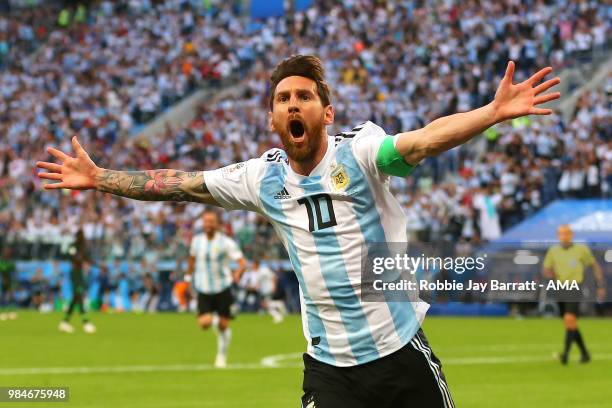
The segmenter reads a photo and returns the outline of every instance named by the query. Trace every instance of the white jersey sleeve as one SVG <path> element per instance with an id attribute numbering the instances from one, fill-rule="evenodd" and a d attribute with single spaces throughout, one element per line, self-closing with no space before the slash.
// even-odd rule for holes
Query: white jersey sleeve
<path id="1" fill-rule="evenodd" d="M 385 131 L 379 126 L 369 121 L 354 128 L 350 133 L 354 133 L 352 144 L 353 153 L 360 166 L 369 173 L 384 181 L 388 176 L 381 172 L 377 164 L 377 157 L 379 149 L 384 140 L 387 135 Z"/>
<path id="2" fill-rule="evenodd" d="M 252 159 L 247 161 L 234 164 L 218 169 L 210 171 L 204 171 L 204 180 L 208 189 L 212 195 L 223 208 L 230 210 L 242 209 L 244 210 L 259 211 L 260 206 L 257 192 L 260 178 L 265 166 L 264 162 L 258 159 Z"/>

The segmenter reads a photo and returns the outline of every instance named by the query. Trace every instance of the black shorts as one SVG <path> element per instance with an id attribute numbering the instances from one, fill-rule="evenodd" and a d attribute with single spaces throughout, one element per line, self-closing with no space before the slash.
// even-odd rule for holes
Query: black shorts
<path id="1" fill-rule="evenodd" d="M 580 304 L 583 300 L 583 288 L 581 285 L 580 290 L 558 290 L 555 294 L 559 300 L 559 309 L 562 317 L 565 313 L 571 313 L 578 317 Z"/>
<path id="2" fill-rule="evenodd" d="M 233 297 L 231 292 L 231 288 L 228 288 L 219 293 L 213 294 L 205 294 L 198 292 L 197 298 L 198 304 L 198 315 L 208 314 L 216 312 L 220 317 L 231 318 L 231 306 L 233 303 Z"/>
<path id="3" fill-rule="evenodd" d="M 374 361 L 352 367 L 336 367 L 319 361 L 304 353 L 304 374 L 302 407 L 313 408 L 426 408 L 453 408 L 454 406 L 444 375 L 441 370 L 441 364 L 430 348 L 423 332 L 420 329 L 410 342 L 398 351 Z"/>

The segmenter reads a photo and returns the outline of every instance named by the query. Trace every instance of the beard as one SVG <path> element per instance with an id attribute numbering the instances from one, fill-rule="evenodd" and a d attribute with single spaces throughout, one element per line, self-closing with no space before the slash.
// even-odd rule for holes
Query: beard
<path id="1" fill-rule="evenodd" d="M 311 125 L 301 121 L 304 128 L 305 142 L 298 144 L 295 143 L 290 129 L 289 122 L 284 126 L 280 126 L 275 123 L 275 128 L 281 139 L 288 157 L 296 162 L 307 161 L 313 158 L 320 147 L 322 142 L 324 124 L 322 119 Z"/>

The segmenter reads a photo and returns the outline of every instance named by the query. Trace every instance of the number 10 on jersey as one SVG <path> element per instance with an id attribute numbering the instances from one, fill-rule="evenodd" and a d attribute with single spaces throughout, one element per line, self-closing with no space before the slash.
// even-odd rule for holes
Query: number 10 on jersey
<path id="1" fill-rule="evenodd" d="M 324 193 L 302 198 L 297 201 L 300 205 L 304 205 L 307 211 L 309 222 L 309 231 L 313 232 L 316 230 L 320 230 L 337 225 L 331 197 L 327 194 Z M 327 214 L 323 214 L 322 205 L 325 209 Z M 315 226 L 315 213 L 316 215 L 316 229 Z M 314 212 L 312 211 L 314 206 Z"/>

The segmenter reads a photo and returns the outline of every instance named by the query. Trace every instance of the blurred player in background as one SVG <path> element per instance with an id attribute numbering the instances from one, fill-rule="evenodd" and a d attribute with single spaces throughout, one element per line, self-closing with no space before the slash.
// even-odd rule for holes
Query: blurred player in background
<path id="1" fill-rule="evenodd" d="M 233 300 L 231 289 L 232 284 L 238 282 L 246 267 L 246 262 L 240 249 L 235 241 L 219 231 L 219 219 L 216 211 L 208 210 L 203 213 L 203 232 L 194 236 L 191 243 L 188 261 L 188 267 L 185 278 L 188 282 L 192 282 L 197 293 L 198 323 L 202 329 L 206 330 L 212 326 L 217 338 L 217 353 L 215 361 L 215 366 L 220 368 L 227 367 L 227 353 L 231 339 L 230 319 Z M 231 261 L 236 262 L 238 266 L 233 272 L 229 266 Z"/>
<path id="2" fill-rule="evenodd" d="M 17 317 L 17 313 L 12 309 L 16 308 L 15 303 L 13 290 L 16 268 L 15 262 L 12 259 L 12 252 L 9 246 L 2 249 L 2 255 L 0 258 L 0 321 L 11 320 L 15 320 Z"/>
<path id="3" fill-rule="evenodd" d="M 588 363 L 591 358 L 579 329 L 577 320 L 580 303 L 583 299 L 582 294 L 585 268 L 591 266 L 597 283 L 597 298 L 603 302 L 605 295 L 605 280 L 601 268 L 590 250 L 586 245 L 572 242 L 573 234 L 569 225 L 561 225 L 557 230 L 559 243 L 548 249 L 543 264 L 543 273 L 546 278 L 553 279 L 562 282 L 575 281 L 581 286 L 580 290 L 573 290 L 561 291 L 557 294 L 562 298 L 559 304 L 565 327 L 565 337 L 564 348 L 559 358 L 562 364 L 567 364 L 569 353 L 572 345 L 575 341 L 581 352 L 581 363 Z"/>
<path id="4" fill-rule="evenodd" d="M 59 325 L 59 330 L 63 332 L 70 333 L 74 333 L 74 328 L 69 322 L 75 307 L 78 307 L 81 317 L 83 325 L 83 330 L 87 333 L 92 334 L 96 332 L 96 328 L 89 320 L 84 304 L 85 293 L 87 289 L 87 285 L 85 280 L 84 271 L 86 263 L 92 263 L 89 255 L 85 237 L 82 229 L 79 229 L 76 234 L 74 243 L 70 247 L 68 251 L 71 258 L 71 267 L 70 276 L 73 294 L 70 303 L 63 319 Z"/>
<path id="5" fill-rule="evenodd" d="M 540 83 L 553 70 L 549 66 L 519 84 L 513 84 L 514 63 L 510 61 L 492 102 L 480 108 L 436 119 L 422 129 L 390 135 L 372 122 L 362 123 L 351 130 L 331 137 L 325 129 L 334 122 L 334 110 L 322 63 L 316 56 L 298 55 L 282 61 L 271 74 L 268 123 L 271 130 L 280 136 L 284 149 L 272 149 L 260 157 L 212 171 L 184 172 L 176 170 L 116 171 L 97 167 L 75 137 L 72 142 L 76 158 L 54 148 L 47 149 L 60 163 L 38 162 L 36 166 L 49 170 L 38 177 L 59 181 L 44 188 L 94 189 L 140 200 L 196 201 L 234 209 L 250 210 L 265 215 L 273 225 L 288 253 L 300 285 L 304 334 L 308 343 L 305 359 L 302 406 L 319 408 L 352 407 L 454 407 L 439 361 L 433 353 L 420 327 L 428 307 L 425 302 L 361 302 L 362 247 L 369 244 L 388 242 L 407 242 L 407 221 L 401 205 L 389 190 L 389 176 L 406 177 L 426 157 L 435 156 L 466 142 L 494 124 L 526 115 L 549 115 L 553 110 L 536 107 L 560 97 L 559 93 L 542 94 L 561 81 L 557 78 Z"/>
<path id="6" fill-rule="evenodd" d="M 241 287 L 244 291 L 242 298 L 243 310 L 256 309 L 260 307 L 272 316 L 274 323 L 278 323 L 282 322 L 287 312 L 278 283 L 278 279 L 275 273 L 269 267 L 262 265 L 259 259 L 254 259 L 251 265 L 243 275 L 240 284 Z"/>
<path id="7" fill-rule="evenodd" d="M 262 307 L 272 316 L 274 323 L 278 323 L 282 322 L 287 313 L 287 309 L 283 299 L 284 297 L 280 286 L 278 277 L 274 271 L 268 267 L 261 264 L 259 260 L 255 260 L 253 263 L 253 269 L 258 271 L 260 292 L 261 296 Z"/>
<path id="8" fill-rule="evenodd" d="M 249 268 L 248 266 L 240 279 L 239 286 L 239 291 L 237 297 L 241 312 L 255 312 L 260 310 L 261 302 L 261 295 L 260 266 L 258 261 L 254 260 Z"/>

